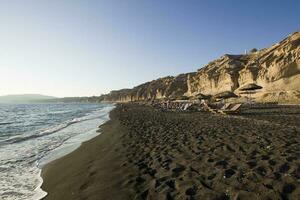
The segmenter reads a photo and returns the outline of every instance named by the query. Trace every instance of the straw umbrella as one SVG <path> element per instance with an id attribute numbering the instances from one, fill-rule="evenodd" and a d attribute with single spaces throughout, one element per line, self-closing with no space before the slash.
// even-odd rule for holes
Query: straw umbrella
<path id="1" fill-rule="evenodd" d="M 215 99 L 225 99 L 223 100 L 230 98 L 234 98 L 239 97 L 237 95 L 230 91 L 226 91 L 219 93 L 215 95 L 214 96 Z"/>
<path id="2" fill-rule="evenodd" d="M 189 97 L 185 96 L 180 96 L 175 99 L 177 100 L 189 100 Z"/>
<path id="3" fill-rule="evenodd" d="M 256 90 L 262 89 L 262 86 L 260 86 L 254 83 L 249 83 L 251 84 L 247 84 L 242 87 L 239 88 L 240 91 L 244 91 L 244 94 L 249 94 L 249 99 L 251 99 L 251 94 L 256 92 Z"/>
<path id="4" fill-rule="evenodd" d="M 260 86 L 254 83 L 249 83 L 251 84 L 247 84 L 240 88 L 239 89 L 239 90 L 244 91 L 250 91 L 260 89 L 262 89 L 262 86 Z"/>
<path id="5" fill-rule="evenodd" d="M 203 100 L 207 100 L 211 98 L 211 95 L 205 95 L 201 93 L 197 93 L 199 94 L 196 94 L 190 97 L 191 100 L 196 101 L 194 100 L 201 102 Z"/>
<path id="6" fill-rule="evenodd" d="M 215 98 L 224 99 L 230 98 L 237 97 L 237 95 L 230 91 L 225 91 L 220 93 L 219 93 L 214 96 Z"/>
<path id="7" fill-rule="evenodd" d="M 199 93 L 195 95 L 196 98 L 201 99 L 209 99 L 210 98 L 209 95 L 205 95 L 201 93 Z"/>

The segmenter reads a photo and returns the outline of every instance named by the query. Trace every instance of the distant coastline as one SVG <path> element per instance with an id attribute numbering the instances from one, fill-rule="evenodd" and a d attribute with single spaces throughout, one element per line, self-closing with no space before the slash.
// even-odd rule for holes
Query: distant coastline
<path id="1" fill-rule="evenodd" d="M 11 103 L 15 104 L 22 103 L 36 103 L 51 100 L 57 99 L 57 97 L 50 96 L 38 94 L 18 94 L 16 95 L 6 95 L 0 96 L 0 103 Z"/>

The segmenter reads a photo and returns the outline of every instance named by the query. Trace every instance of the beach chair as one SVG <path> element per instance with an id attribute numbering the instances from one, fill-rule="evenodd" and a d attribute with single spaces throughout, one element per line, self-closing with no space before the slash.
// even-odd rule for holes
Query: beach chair
<path id="1" fill-rule="evenodd" d="M 206 110 L 215 114 L 217 114 L 217 112 L 218 114 L 217 109 L 214 109 L 210 107 L 207 103 L 204 103 L 202 104 L 205 109 Z"/>
<path id="2" fill-rule="evenodd" d="M 235 105 L 230 108 L 230 109 L 224 110 L 220 110 L 219 109 L 220 113 L 225 114 L 236 114 L 240 112 L 242 104 L 235 104 Z"/>
<path id="3" fill-rule="evenodd" d="M 188 103 L 184 105 L 183 111 L 185 111 L 193 104 L 190 103 Z"/>
<path id="4" fill-rule="evenodd" d="M 227 103 L 223 105 L 220 109 L 221 110 L 225 110 L 229 109 L 232 104 L 231 103 Z"/>
<path id="5" fill-rule="evenodd" d="M 185 106 L 185 104 L 180 105 L 180 103 L 177 107 L 178 110 L 183 111 Z"/>

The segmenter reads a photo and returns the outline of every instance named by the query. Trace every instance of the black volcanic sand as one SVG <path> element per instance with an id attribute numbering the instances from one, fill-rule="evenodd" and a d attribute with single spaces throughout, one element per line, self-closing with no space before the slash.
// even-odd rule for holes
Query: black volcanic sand
<path id="1" fill-rule="evenodd" d="M 90 199 L 104 200 L 149 199 L 219 199 L 300 199 L 300 107 L 292 108 L 261 110 L 252 110 L 240 116 L 227 116 L 204 113 L 188 113 L 162 112 L 146 106 L 128 104 L 119 106 L 110 113 L 111 120 L 101 127 L 103 133 L 97 137 L 85 143 L 78 149 L 72 153 L 47 165 L 43 170 L 44 183 L 42 188 L 50 193 L 45 199 L 63 200 Z"/>

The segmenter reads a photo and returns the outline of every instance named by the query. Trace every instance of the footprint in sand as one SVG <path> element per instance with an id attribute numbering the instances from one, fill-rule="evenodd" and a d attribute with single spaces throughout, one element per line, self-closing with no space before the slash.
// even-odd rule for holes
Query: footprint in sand
<path id="1" fill-rule="evenodd" d="M 192 196 L 196 195 L 197 191 L 197 189 L 194 185 L 193 187 L 189 188 L 185 191 L 185 194 L 188 196 Z"/>
<path id="2" fill-rule="evenodd" d="M 224 174 L 224 178 L 229 178 L 233 176 L 236 172 L 232 169 L 229 169 L 225 170 Z"/>
<path id="3" fill-rule="evenodd" d="M 178 177 L 181 173 L 182 172 L 186 169 L 185 166 L 179 164 L 178 163 L 176 167 L 172 169 L 173 175 L 174 177 Z"/>

